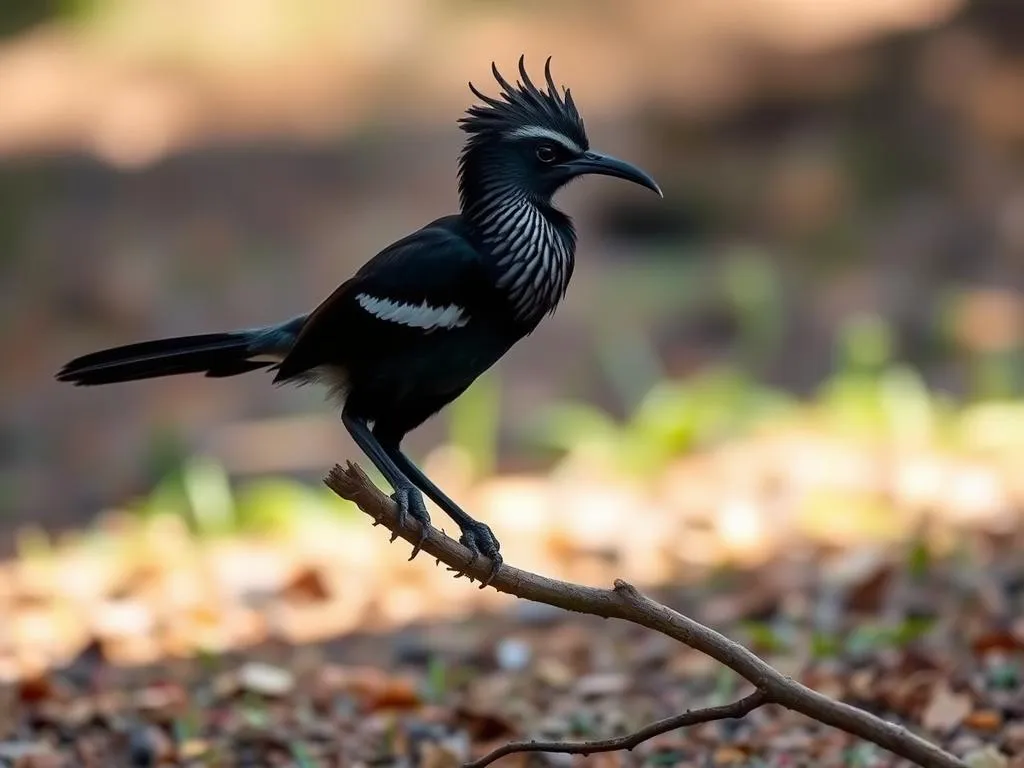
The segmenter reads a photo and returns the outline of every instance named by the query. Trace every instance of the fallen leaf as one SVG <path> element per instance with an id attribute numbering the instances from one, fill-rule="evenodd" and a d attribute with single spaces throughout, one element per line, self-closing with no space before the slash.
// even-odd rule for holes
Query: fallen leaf
<path id="1" fill-rule="evenodd" d="M 535 665 L 535 673 L 538 680 L 544 684 L 553 688 L 560 689 L 567 688 L 576 676 L 570 667 L 557 659 L 549 657 L 541 657 Z"/>
<path id="2" fill-rule="evenodd" d="M 975 654 L 982 655 L 995 651 L 1001 651 L 1011 653 L 1024 650 L 1024 641 L 1010 630 L 1002 629 L 983 633 L 973 639 L 972 644 L 972 649 Z"/>
<path id="3" fill-rule="evenodd" d="M 513 723 L 498 713 L 490 711 L 474 711 L 467 708 L 458 708 L 455 712 L 456 720 L 469 734 L 474 741 L 489 741 L 508 736 L 515 732 Z"/>
<path id="4" fill-rule="evenodd" d="M 417 685 L 414 681 L 403 678 L 388 678 L 382 684 L 366 697 L 368 706 L 371 710 L 382 709 L 402 709 L 414 707 L 421 703 Z"/>
<path id="5" fill-rule="evenodd" d="M 734 747 L 722 747 L 715 750 L 713 758 L 715 765 L 733 765 L 746 764 L 748 760 L 748 756 L 746 752 Z"/>
<path id="6" fill-rule="evenodd" d="M 322 602 L 331 598 L 331 592 L 323 575 L 318 568 L 303 568 L 282 590 L 282 595 L 287 599 L 295 603 L 313 603 Z"/>
<path id="7" fill-rule="evenodd" d="M 964 720 L 963 724 L 968 727 L 979 730 L 990 731 L 996 731 L 1002 726 L 1003 720 L 1002 714 L 999 711 L 990 709 L 972 711 Z"/>
<path id="8" fill-rule="evenodd" d="M 966 694 L 959 694 L 952 692 L 944 682 L 936 686 L 932 693 L 932 697 L 922 715 L 922 723 L 926 729 L 936 732 L 943 733 L 951 731 L 960 725 L 973 709 L 973 703 L 971 697 Z"/>

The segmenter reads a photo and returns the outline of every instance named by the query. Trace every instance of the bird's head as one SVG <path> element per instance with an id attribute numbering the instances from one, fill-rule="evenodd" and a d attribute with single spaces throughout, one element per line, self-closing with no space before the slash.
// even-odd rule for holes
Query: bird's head
<path id="1" fill-rule="evenodd" d="M 548 202 L 558 189 L 574 179 L 587 174 L 599 174 L 625 179 L 662 194 L 658 185 L 647 173 L 629 163 L 591 149 L 582 119 L 567 88 L 560 94 L 551 76 L 549 56 L 545 66 L 546 91 L 537 88 L 530 79 L 524 66 L 524 57 L 519 58 L 519 71 L 522 81 L 511 85 L 492 63 L 492 72 L 501 89 L 500 98 L 488 97 L 470 83 L 470 89 L 485 104 L 471 106 L 460 122 L 461 127 L 469 136 L 460 160 L 460 193 L 464 209 L 497 189 L 525 194 L 540 202 Z"/>

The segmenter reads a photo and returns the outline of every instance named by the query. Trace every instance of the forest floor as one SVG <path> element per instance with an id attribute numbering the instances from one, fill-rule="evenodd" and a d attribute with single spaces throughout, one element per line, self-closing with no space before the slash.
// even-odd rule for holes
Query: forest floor
<path id="1" fill-rule="evenodd" d="M 89 533 L 57 543 L 22 541 L 20 556 L 0 568 L 0 593 L 6 618 L 0 643 L 5 702 L 0 709 L 0 761 L 14 766 L 209 765 L 240 766 L 457 765 L 509 740 L 532 737 L 583 740 L 622 734 L 661 717 L 742 697 L 748 685 L 700 654 L 632 625 L 567 614 L 458 581 L 423 555 L 407 563 L 408 549 L 348 506 L 330 507 L 326 491 L 280 485 L 262 491 L 292 512 L 290 529 L 195 536 L 180 516 L 109 514 Z M 548 575 L 601 586 L 626 577 L 671 606 L 747 645 L 785 673 L 827 694 L 896 720 L 981 768 L 1024 765 L 1024 572 L 1018 516 L 950 521 L 950 515 L 909 515 L 905 498 L 885 515 L 850 507 L 851 488 L 818 516 L 792 521 L 782 480 L 766 495 L 734 496 L 757 450 L 733 446 L 723 453 L 695 455 L 677 463 L 659 495 L 643 495 L 635 483 L 563 474 L 496 478 L 458 492 L 500 533 L 507 562 Z M 888 753 L 776 707 L 767 707 L 737 721 L 723 721 L 661 736 L 628 753 L 578 757 L 507 756 L 500 765 L 904 766 Z M 714 516 L 702 523 L 687 516 L 681 488 L 699 495 L 717 482 L 723 498 L 701 497 Z M 989 498 L 975 474 L 958 498 L 961 505 Z M 810 450 L 832 469 L 845 463 L 820 445 Z M 716 474 L 716 455 L 734 469 L 731 486 Z M 927 476 L 944 483 L 957 475 L 949 468 Z M 459 490 L 454 472 L 442 484 Z"/>

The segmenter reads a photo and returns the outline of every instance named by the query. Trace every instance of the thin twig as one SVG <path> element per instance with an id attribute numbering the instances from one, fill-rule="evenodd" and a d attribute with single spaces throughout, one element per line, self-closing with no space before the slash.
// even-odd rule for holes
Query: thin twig
<path id="1" fill-rule="evenodd" d="M 904 728 L 855 707 L 829 698 L 780 673 L 747 649 L 712 629 L 646 597 L 630 584 L 617 579 L 613 589 L 599 589 L 548 578 L 504 564 L 489 584 L 496 590 L 522 598 L 585 614 L 625 620 L 661 633 L 707 655 L 738 673 L 764 695 L 762 704 L 775 703 L 873 743 L 924 768 L 967 768 L 962 761 Z M 352 501 L 375 521 L 411 543 L 417 542 L 421 535 L 419 523 L 410 519 L 399 528 L 394 502 L 375 487 L 361 468 L 350 462 L 346 468 L 336 465 L 324 480 L 327 486 L 342 498 Z M 485 557 L 471 563 L 471 553 L 458 542 L 430 527 L 421 549 L 450 567 L 465 572 L 471 578 L 482 579 L 490 575 L 491 563 Z M 546 751 L 573 751 L 578 746 L 568 741 Z"/>
<path id="2" fill-rule="evenodd" d="M 740 718 L 767 703 L 767 694 L 761 690 L 756 690 L 749 695 L 730 704 L 690 711 L 654 722 L 622 737 L 585 742 L 539 741 L 512 742 L 495 749 L 477 760 L 466 764 L 465 768 L 482 768 L 509 754 L 525 752 L 541 752 L 588 755 L 593 753 L 623 750 L 630 750 L 642 743 L 664 733 L 698 724 L 719 720 Z"/>

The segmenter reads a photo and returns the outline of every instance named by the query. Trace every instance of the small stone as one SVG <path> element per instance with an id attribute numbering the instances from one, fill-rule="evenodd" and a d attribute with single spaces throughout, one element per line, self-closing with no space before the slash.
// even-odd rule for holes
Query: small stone
<path id="1" fill-rule="evenodd" d="M 939 733 L 947 733 L 957 728 L 972 711 L 972 703 L 970 695 L 954 693 L 944 684 L 940 684 L 933 692 L 932 697 L 922 716 L 922 723 L 926 729 Z"/>
<path id="2" fill-rule="evenodd" d="M 528 665 L 532 657 L 532 648 L 527 642 L 514 638 L 508 638 L 499 642 L 496 647 L 495 654 L 498 665 L 502 670 L 511 671 L 520 671 Z"/>
<path id="3" fill-rule="evenodd" d="M 259 662 L 251 662 L 244 665 L 238 672 L 238 685 L 242 690 L 268 697 L 284 697 L 294 689 L 295 683 L 294 676 L 286 669 Z"/>

